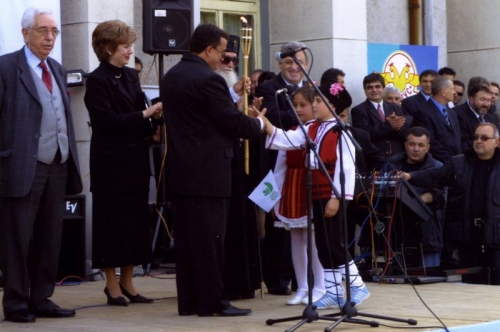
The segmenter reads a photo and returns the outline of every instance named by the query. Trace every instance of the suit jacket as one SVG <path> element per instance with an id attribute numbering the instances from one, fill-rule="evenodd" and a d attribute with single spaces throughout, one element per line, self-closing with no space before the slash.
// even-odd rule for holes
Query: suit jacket
<path id="1" fill-rule="evenodd" d="M 417 114 L 414 119 L 414 125 L 426 128 L 430 133 L 430 151 L 435 159 L 439 160 L 443 163 L 447 163 L 452 157 L 461 153 L 460 127 L 457 115 L 455 109 L 451 109 L 446 106 L 448 115 L 451 125 L 448 125 L 440 110 L 436 106 L 433 101 L 430 99 Z"/>
<path id="2" fill-rule="evenodd" d="M 141 111 L 146 108 L 136 70 L 126 67 L 121 68 L 122 76 L 119 80 L 115 75 L 120 70 L 103 60 L 99 66 L 88 77 L 86 83 L 85 104 L 89 112 L 92 128 L 92 134 L 90 150 L 90 166 L 91 182 L 90 191 L 95 192 L 143 192 L 149 190 L 149 178 L 151 174 L 149 161 L 147 136 L 151 134 L 151 124 L 149 119 L 144 119 Z"/>
<path id="3" fill-rule="evenodd" d="M 410 117 L 406 116 L 406 123 L 399 131 L 395 131 L 390 125 L 388 121 L 383 122 L 373 104 L 368 99 L 363 102 L 352 109 L 351 114 L 353 127 L 362 129 L 368 132 L 374 145 L 378 147 L 383 152 L 386 157 L 403 151 L 403 145 L 406 135 L 411 124 Z M 384 102 L 383 105 L 384 112 L 387 117 L 394 113 L 399 116 L 405 116 L 398 105 L 392 103 Z"/>
<path id="4" fill-rule="evenodd" d="M 460 127 L 460 131 L 462 151 L 463 152 L 472 147 L 473 139 L 474 134 L 477 127 L 480 122 L 476 115 L 470 108 L 468 102 L 453 108 L 456 112 L 458 119 Z M 492 123 L 499 127 L 499 122 L 496 116 L 489 113 L 486 113 L 484 116 L 486 122 Z"/>
<path id="5" fill-rule="evenodd" d="M 22 197 L 28 194 L 33 184 L 37 162 L 38 145 L 41 133 L 42 105 L 23 49 L 0 57 L 0 196 L 13 197 Z M 68 182 L 66 194 L 75 194 L 81 192 L 82 188 L 73 122 L 71 113 L 66 81 L 66 71 L 58 62 L 49 57 L 47 61 L 62 96 L 66 116 L 69 145 L 68 174 Z"/>
<path id="6" fill-rule="evenodd" d="M 202 58 L 194 54 L 185 54 L 179 63 L 170 69 L 162 80 L 160 94 L 164 107 L 165 120 L 167 125 L 167 184 L 172 194 L 189 196 L 212 197 L 229 197 L 231 193 L 231 163 L 235 138 L 257 138 L 261 132 L 260 120 L 245 116 L 236 108 L 229 93 L 228 87 L 223 78 L 212 70 Z"/>
<path id="7" fill-rule="evenodd" d="M 427 101 L 420 91 L 419 93 L 403 99 L 402 102 L 401 106 L 403 111 L 405 115 L 415 116 L 416 113 L 425 105 Z"/>
<path id="8" fill-rule="evenodd" d="M 275 98 L 276 91 L 287 87 L 287 93 L 290 99 L 294 91 L 294 87 L 287 85 L 280 72 L 280 74 L 273 79 L 267 81 L 257 86 L 256 91 L 256 97 L 263 97 L 262 108 L 267 108 L 266 116 L 273 125 L 284 130 L 288 130 L 299 124 L 292 108 L 291 108 L 286 100 L 286 96 L 282 93 L 277 96 L 277 103 Z"/>

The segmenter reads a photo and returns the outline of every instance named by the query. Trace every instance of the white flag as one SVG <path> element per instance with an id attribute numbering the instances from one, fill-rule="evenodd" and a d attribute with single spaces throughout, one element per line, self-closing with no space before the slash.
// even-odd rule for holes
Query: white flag
<path id="1" fill-rule="evenodd" d="M 248 197 L 256 204 L 264 210 L 264 211 L 269 212 L 280 199 L 281 197 L 281 191 L 278 187 L 272 169 Z"/>

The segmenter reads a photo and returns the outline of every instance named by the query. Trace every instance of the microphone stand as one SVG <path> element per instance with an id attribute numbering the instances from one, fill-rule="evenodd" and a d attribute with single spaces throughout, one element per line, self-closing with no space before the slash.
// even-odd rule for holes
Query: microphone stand
<path id="1" fill-rule="evenodd" d="M 307 266 L 308 272 L 308 304 L 303 312 L 302 316 L 298 316 L 279 319 L 268 319 L 265 324 L 270 325 L 276 323 L 300 319 L 302 320 L 285 332 L 292 332 L 307 322 L 308 323 L 321 319 L 324 320 L 333 321 L 335 322 L 324 330 L 329 332 L 342 322 L 354 323 L 374 327 L 379 327 L 378 321 L 369 321 L 353 318 L 357 316 L 374 318 L 406 323 L 410 325 L 416 325 L 417 321 L 413 319 L 404 319 L 358 312 L 354 303 L 351 299 L 350 282 L 348 241 L 347 226 L 347 218 L 345 192 L 345 177 L 343 156 L 342 152 L 343 148 L 341 140 L 342 134 L 346 135 L 352 142 L 356 150 L 361 151 L 361 148 L 347 129 L 347 127 L 330 106 L 329 102 L 316 85 L 312 84 L 316 94 L 319 95 L 336 120 L 340 131 L 339 138 L 340 170 L 339 175 L 340 179 L 341 195 L 339 195 L 335 187 L 331 178 L 317 152 L 314 144 L 305 129 L 300 120 L 298 120 L 300 128 L 303 132 L 307 142 L 307 156 L 308 160 L 307 167 L 307 188 L 308 228 L 307 232 L 308 238 L 308 243 L 307 252 L 308 262 Z M 344 243 L 344 256 L 346 276 L 346 296 L 347 300 L 340 313 L 337 313 L 321 316 L 316 312 L 316 308 L 312 303 L 312 274 L 311 251 L 310 245 L 312 240 L 310 208 L 312 204 L 312 185 L 310 169 L 310 151 L 313 152 L 320 168 L 327 178 L 336 197 L 340 197 L 340 207 L 338 213 L 343 214 L 341 215 Z M 290 55 L 297 64 L 309 82 L 313 82 L 309 75 L 296 56 L 296 54 Z M 295 111 L 288 95 L 286 93 L 286 100 L 290 104 L 291 109 Z"/>

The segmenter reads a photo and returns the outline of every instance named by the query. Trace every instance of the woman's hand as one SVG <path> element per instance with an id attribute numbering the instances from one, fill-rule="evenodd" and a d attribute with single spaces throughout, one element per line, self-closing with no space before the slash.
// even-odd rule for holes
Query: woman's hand
<path id="1" fill-rule="evenodd" d="M 146 109 L 147 110 L 142 111 L 144 119 L 152 117 L 155 119 L 160 119 L 163 113 L 163 109 L 162 104 L 163 103 L 159 102 L 155 104 Z"/>
<path id="2" fill-rule="evenodd" d="M 333 198 L 333 196 L 327 203 L 325 209 L 325 217 L 332 217 L 336 215 L 338 211 L 339 207 L 339 201 L 337 198 Z"/>

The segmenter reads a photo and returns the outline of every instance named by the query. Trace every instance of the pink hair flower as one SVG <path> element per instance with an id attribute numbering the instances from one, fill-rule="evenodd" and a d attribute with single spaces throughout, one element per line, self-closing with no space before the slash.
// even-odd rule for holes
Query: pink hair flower
<path id="1" fill-rule="evenodd" d="M 345 89 L 344 88 L 341 84 L 337 83 L 335 83 L 331 85 L 330 89 L 330 93 L 334 96 L 338 96 L 340 92 L 341 92 Z"/>

